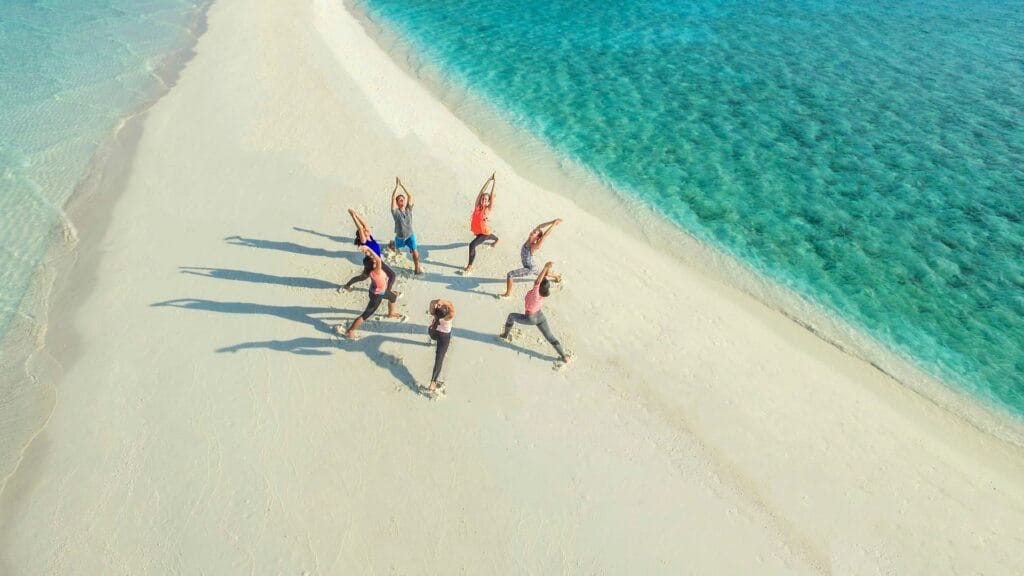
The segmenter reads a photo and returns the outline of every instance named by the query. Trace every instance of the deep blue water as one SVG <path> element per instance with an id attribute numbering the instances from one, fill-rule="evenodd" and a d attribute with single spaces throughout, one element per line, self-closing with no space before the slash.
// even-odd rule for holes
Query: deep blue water
<path id="1" fill-rule="evenodd" d="M 493 1 L 362 0 L 368 16 L 400 34 L 420 56 L 440 68 L 449 80 L 494 107 L 502 116 L 649 205 L 700 238 L 724 250 L 772 280 L 800 294 L 955 386 L 1024 415 L 1024 1 L 983 0 L 966 3 L 927 0 L 846 2 L 757 0 L 719 1 Z"/>

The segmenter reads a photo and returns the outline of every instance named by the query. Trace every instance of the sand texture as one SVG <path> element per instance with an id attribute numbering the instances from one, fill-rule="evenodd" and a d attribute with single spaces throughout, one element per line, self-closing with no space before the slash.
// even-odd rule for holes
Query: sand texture
<path id="1" fill-rule="evenodd" d="M 335 0 L 217 0 L 193 58 L 173 88 L 145 115 L 116 200 L 78 224 L 101 231 L 83 250 L 50 329 L 52 353 L 63 366 L 54 412 L 0 497 L 0 573 L 11 576 L 50 574 L 1019 574 L 1024 562 L 1024 467 L 1019 449 L 981 432 L 750 298 L 716 282 L 587 210 L 587 190 L 545 190 L 525 179 L 379 47 L 356 18 Z M 398 174 L 417 195 L 415 224 L 427 274 L 412 279 L 410 260 L 395 259 L 405 323 L 370 321 L 355 344 L 334 335 L 366 305 L 365 287 L 340 295 L 335 289 L 360 269 L 346 208 L 361 210 L 383 243 L 393 236 L 387 196 Z M 520 326 L 511 344 L 495 339 L 508 312 L 521 311 L 524 283 L 510 300 L 496 299 L 532 225 L 557 217 L 565 219 L 538 257 L 553 260 L 567 282 L 544 305 L 551 329 L 579 359 L 565 370 L 553 370 L 554 353 L 534 327 Z M 426 339 L 426 305 L 432 298 L 448 298 L 458 305 L 442 400 L 428 400 L 416 390 L 428 380 L 434 354 Z M 455 274 L 466 260 L 472 198 L 491 171 L 497 171 L 498 201 L 492 221 L 503 242 L 480 251 L 474 276 Z"/>

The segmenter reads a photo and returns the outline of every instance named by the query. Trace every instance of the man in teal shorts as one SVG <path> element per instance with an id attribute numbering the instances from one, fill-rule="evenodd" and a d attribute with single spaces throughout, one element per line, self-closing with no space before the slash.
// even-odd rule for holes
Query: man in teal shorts
<path id="1" fill-rule="evenodd" d="M 404 247 L 408 247 L 412 255 L 415 268 L 415 274 L 419 275 L 423 273 L 420 263 L 417 240 L 412 227 L 412 213 L 414 201 L 412 195 L 397 176 L 391 200 L 391 211 L 395 224 L 395 238 L 390 244 L 390 248 L 394 251 L 398 251 Z M 398 194 L 401 187 L 402 194 Z"/>

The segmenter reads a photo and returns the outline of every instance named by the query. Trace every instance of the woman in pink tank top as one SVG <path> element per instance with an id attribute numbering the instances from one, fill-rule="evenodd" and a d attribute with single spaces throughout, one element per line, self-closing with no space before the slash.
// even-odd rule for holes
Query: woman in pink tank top
<path id="1" fill-rule="evenodd" d="M 476 249 L 482 243 L 488 240 L 492 241 L 492 247 L 497 245 L 499 238 L 493 234 L 488 221 L 496 199 L 495 173 L 492 173 L 479 192 L 475 202 L 475 206 L 471 221 L 471 230 L 475 236 L 474 240 L 469 244 L 469 258 L 467 266 L 463 269 L 463 274 L 468 274 L 472 271 L 472 267 L 476 257 Z"/>
<path id="2" fill-rule="evenodd" d="M 499 336 L 504 339 L 509 339 L 512 326 L 516 323 L 537 326 L 545 338 L 554 348 L 559 355 L 560 361 L 566 364 L 572 361 L 572 357 L 566 353 L 560 343 L 551 332 L 542 310 L 544 299 L 550 294 L 550 282 L 547 278 L 551 271 L 554 262 L 547 262 L 534 284 L 533 288 L 526 294 L 524 305 L 525 314 L 509 313 L 503 329 Z"/>
<path id="3" fill-rule="evenodd" d="M 367 257 L 372 259 L 372 267 L 369 273 L 371 281 L 369 292 L 369 301 L 363 313 L 353 321 L 349 328 L 344 332 L 344 336 L 351 340 L 359 339 L 355 331 L 376 312 L 383 300 L 388 300 L 388 318 L 396 319 L 401 322 L 405 321 L 406 317 L 398 313 L 395 309 L 395 305 L 398 295 L 388 289 L 388 277 L 383 268 L 383 263 L 379 256 L 368 246 L 360 246 L 359 248 Z M 340 324 L 336 329 L 341 332 Z"/>

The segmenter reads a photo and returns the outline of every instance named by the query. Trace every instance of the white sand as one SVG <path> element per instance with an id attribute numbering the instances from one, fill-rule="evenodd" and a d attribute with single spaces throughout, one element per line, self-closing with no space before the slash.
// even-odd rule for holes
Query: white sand
<path id="1" fill-rule="evenodd" d="M 147 115 L 130 168 L 102 239 L 86 247 L 51 331 L 53 353 L 64 363 L 54 413 L 0 498 L 2 574 L 757 574 L 1019 574 L 1024 562 L 1024 466 L 1020 450 L 994 439 L 732 289 L 712 282 L 558 195 L 527 182 L 392 61 L 336 1 L 219 0 L 210 11 L 209 29 L 176 86 Z M 345 207 L 363 210 L 381 240 L 391 237 L 386 198 L 397 173 L 419 194 L 415 228 L 428 249 L 426 278 L 400 281 L 408 324 L 369 323 L 357 345 L 331 337 L 329 326 L 348 322 L 365 303 L 365 291 L 338 296 L 332 287 L 358 270 Z M 514 349 L 492 340 L 507 313 L 520 308 L 524 284 L 511 302 L 492 299 L 530 226 L 556 216 L 566 221 L 543 249 L 569 280 L 545 305 L 552 329 L 580 358 L 567 372 L 553 372 L 550 349 L 530 327 Z M 410 389 L 428 377 L 434 350 L 424 345 L 425 305 L 433 297 L 451 298 L 460 308 L 447 370 L 448 397 L 431 402 Z M 504 241 L 497 249 L 482 249 L 474 278 L 452 274 L 464 262 L 472 197 L 490 171 L 498 170 L 499 197 L 494 222 Z"/>

